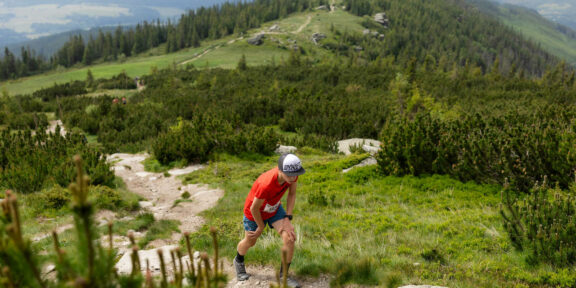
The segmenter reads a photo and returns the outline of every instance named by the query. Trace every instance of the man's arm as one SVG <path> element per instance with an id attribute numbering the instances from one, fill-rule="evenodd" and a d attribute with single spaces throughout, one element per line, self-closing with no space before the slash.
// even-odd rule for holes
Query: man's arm
<path id="1" fill-rule="evenodd" d="M 286 211 L 287 215 L 292 215 L 295 204 L 297 186 L 297 182 L 296 182 L 292 184 L 291 185 L 288 192 L 287 201 Z M 284 231 L 288 232 L 288 235 L 292 241 L 296 241 L 296 236 L 293 225 L 291 224 L 291 220 L 287 219 L 289 218 L 284 218 L 286 219 L 283 219 L 282 225 L 278 230 L 281 234 L 283 230 Z"/>
<path id="2" fill-rule="evenodd" d="M 298 182 L 294 182 L 294 183 L 290 185 L 287 198 L 287 202 L 286 211 L 287 215 L 292 215 L 295 204 L 296 197 L 297 183 Z"/>
<path id="3" fill-rule="evenodd" d="M 263 231 L 265 227 L 265 225 L 261 215 L 260 208 L 263 204 L 264 203 L 264 199 L 254 198 L 253 202 L 250 208 L 250 210 L 254 219 L 258 226 L 257 230 L 252 233 L 248 232 L 250 234 L 255 235 L 255 238 L 259 238 L 258 237 Z"/>

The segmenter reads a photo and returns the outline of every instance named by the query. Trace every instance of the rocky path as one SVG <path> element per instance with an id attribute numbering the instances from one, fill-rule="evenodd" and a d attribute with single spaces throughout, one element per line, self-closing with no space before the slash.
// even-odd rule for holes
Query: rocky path
<path id="1" fill-rule="evenodd" d="M 216 203 L 224 194 L 222 190 L 212 189 L 204 185 L 183 185 L 181 180 L 177 178 L 177 176 L 190 173 L 204 167 L 201 165 L 195 165 L 187 167 L 184 169 L 176 169 L 170 170 L 166 176 L 162 173 L 153 173 L 144 171 L 144 167 L 141 162 L 149 156 L 145 154 L 113 154 L 108 159 L 114 164 L 113 168 L 116 175 L 122 178 L 126 184 L 128 189 L 146 199 L 146 200 L 140 203 L 142 207 L 153 213 L 156 219 L 164 219 L 177 220 L 182 223 L 179 227 L 182 232 L 195 232 L 205 221 L 197 214 L 216 205 Z M 177 203 L 176 200 L 183 200 L 181 195 L 185 192 L 190 193 L 192 202 L 183 202 Z M 175 235 L 174 239 L 180 239 L 181 235 Z"/>

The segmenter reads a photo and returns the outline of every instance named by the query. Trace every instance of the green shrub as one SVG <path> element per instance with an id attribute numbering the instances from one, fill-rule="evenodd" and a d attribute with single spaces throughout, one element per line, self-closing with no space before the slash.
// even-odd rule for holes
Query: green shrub
<path id="1" fill-rule="evenodd" d="M 422 258 L 428 262 L 436 262 L 441 264 L 445 264 L 447 262 L 446 261 L 440 250 L 436 248 L 426 250 L 421 253 Z"/>
<path id="2" fill-rule="evenodd" d="M 65 187 L 74 179 L 75 171 L 73 163 L 69 160 L 74 154 L 81 154 L 85 160 L 83 164 L 86 171 L 92 175 L 92 184 L 112 186 L 115 177 L 102 153 L 84 144 L 84 139 L 82 135 L 71 132 L 64 137 L 57 133 L 48 133 L 42 130 L 38 131 L 33 136 L 31 130 L 12 134 L 7 131 L 1 132 L 0 145 L 4 151 L 11 151 L 11 153 L 1 153 L 0 158 L 0 185 L 21 193 L 32 193 L 55 184 Z"/>
<path id="3" fill-rule="evenodd" d="M 334 202 L 336 195 L 334 194 L 326 195 L 327 192 L 323 190 L 318 190 L 313 192 L 308 195 L 308 203 L 312 205 L 321 206 L 326 206 L 329 204 L 334 204 Z"/>
<path id="4" fill-rule="evenodd" d="M 86 94 L 87 92 L 84 81 L 74 81 L 69 83 L 59 84 L 54 84 L 54 86 L 47 88 L 40 89 L 33 93 L 33 97 L 41 98 L 45 102 L 56 99 L 58 97 L 67 97 Z"/>
<path id="5" fill-rule="evenodd" d="M 570 266 L 576 264 L 576 201 L 573 195 L 566 195 L 557 189 L 548 189 L 544 185 L 533 188 L 530 194 L 522 199 L 508 189 L 504 189 L 505 198 L 500 212 L 503 218 L 506 230 L 512 243 L 516 249 L 529 251 L 529 255 L 526 260 L 529 264 L 534 265 L 544 262 L 560 266 Z M 574 193 L 575 185 L 572 189 L 570 193 Z M 549 197 L 553 194 L 553 200 Z"/>
<path id="6" fill-rule="evenodd" d="M 47 208 L 59 210 L 69 204 L 71 195 L 70 191 L 66 188 L 58 187 L 60 186 L 56 186 L 50 189 L 44 190 L 41 193 L 41 197 L 44 201 L 42 202 L 44 207 Z"/>
<path id="7" fill-rule="evenodd" d="M 127 235 L 128 231 L 131 230 L 135 231 L 142 232 L 149 228 L 155 221 L 155 219 L 152 213 L 139 213 L 134 219 L 126 221 L 122 221 L 115 223 L 114 227 L 114 232 L 119 235 Z"/>
<path id="8" fill-rule="evenodd" d="M 172 162 L 184 159 L 190 163 L 199 163 L 207 161 L 215 152 L 225 152 L 236 155 L 244 153 L 258 153 L 268 155 L 272 154 L 277 145 L 278 137 L 272 129 L 261 128 L 253 125 L 242 125 L 236 129 L 227 121 L 216 116 L 208 115 L 196 116 L 190 121 L 179 120 L 178 124 L 170 129 L 167 133 L 161 134 L 157 139 L 152 146 L 154 156 L 161 164 L 166 165 Z"/>
<path id="9" fill-rule="evenodd" d="M 89 192 L 94 201 L 95 205 L 101 209 L 114 210 L 120 208 L 122 203 L 122 199 L 120 196 L 119 192 L 109 187 L 105 186 L 91 186 Z"/>
<path id="10" fill-rule="evenodd" d="M 434 117 L 429 113 L 417 114 L 413 120 L 403 119 L 389 123 L 382 131 L 382 148 L 377 156 L 380 169 L 386 174 L 397 175 L 413 175 L 438 174 L 449 175 L 464 182 L 473 181 L 480 183 L 503 184 L 507 178 L 512 188 L 520 191 L 527 192 L 546 175 L 552 183 L 558 183 L 559 187 L 567 189 L 575 177 L 576 153 L 572 144 L 576 137 L 576 130 L 572 129 L 570 121 L 565 120 L 576 116 L 576 109 L 554 106 L 550 106 L 535 112 L 523 114 L 516 111 L 504 116 L 485 119 L 478 115 L 469 116 L 461 120 L 444 120 Z"/>
<path id="11" fill-rule="evenodd" d="M 70 199 L 71 195 L 70 191 L 66 188 L 61 187 L 57 185 L 53 185 L 52 187 L 45 188 L 38 192 L 27 195 L 27 197 L 23 197 L 23 201 L 27 208 L 29 208 L 33 217 L 43 216 L 46 217 L 54 217 L 54 214 L 60 214 L 57 212 L 65 208 L 69 208 Z"/>
<path id="12" fill-rule="evenodd" d="M 149 227 L 147 232 L 145 236 L 139 240 L 138 245 L 141 247 L 145 247 L 150 242 L 156 239 L 165 239 L 170 238 L 173 232 L 180 232 L 178 228 L 180 222 L 175 220 L 167 220 L 163 219 L 158 221 L 153 222 Z"/>
<path id="13" fill-rule="evenodd" d="M 376 285 L 380 283 L 376 274 L 376 266 L 373 259 L 369 258 L 361 258 L 363 259 L 340 261 L 335 264 L 336 270 L 334 271 L 336 276 L 331 282 L 331 287 L 342 287 L 348 283 L 355 283 L 365 285 Z"/>

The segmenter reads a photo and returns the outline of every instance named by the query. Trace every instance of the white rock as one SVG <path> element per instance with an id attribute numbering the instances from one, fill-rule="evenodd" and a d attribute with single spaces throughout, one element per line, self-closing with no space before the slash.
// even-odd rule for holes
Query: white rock
<path id="1" fill-rule="evenodd" d="M 381 142 L 377 140 L 372 139 L 352 138 L 353 139 L 342 140 L 337 142 L 338 146 L 338 151 L 345 154 L 346 155 L 350 155 L 351 153 L 350 148 L 351 146 L 364 147 L 362 146 L 380 147 Z"/>
<path id="2" fill-rule="evenodd" d="M 139 204 L 141 208 L 145 208 L 152 207 L 154 204 L 152 202 L 146 201 L 139 201 Z"/>
<path id="3" fill-rule="evenodd" d="M 171 261 L 170 251 L 178 247 L 177 245 L 167 245 L 169 246 L 164 246 L 157 249 L 143 250 L 138 251 L 138 255 L 140 259 L 140 265 L 143 272 L 146 267 L 146 260 L 148 260 L 152 270 L 160 269 L 160 259 L 157 250 L 161 249 L 164 260 L 168 267 L 172 265 L 168 265 Z M 119 274 L 127 274 L 131 273 L 132 269 L 132 263 L 131 258 L 132 252 L 124 254 L 119 261 L 115 265 Z"/>
<path id="4" fill-rule="evenodd" d="M 279 155 L 290 153 L 294 153 L 297 151 L 297 147 L 293 146 L 286 146 L 280 145 L 275 151 L 276 154 L 281 154 Z"/>
<path id="5" fill-rule="evenodd" d="M 376 154 L 380 149 L 379 146 L 373 146 L 367 145 L 363 145 L 362 148 L 365 151 L 371 154 L 372 155 Z"/>
<path id="6" fill-rule="evenodd" d="M 364 159 L 362 162 L 356 165 L 346 169 L 342 169 L 344 170 L 341 172 L 345 173 L 349 172 L 351 170 L 356 167 L 360 167 L 372 165 L 376 165 L 377 164 L 377 160 L 375 158 L 371 157 Z"/>

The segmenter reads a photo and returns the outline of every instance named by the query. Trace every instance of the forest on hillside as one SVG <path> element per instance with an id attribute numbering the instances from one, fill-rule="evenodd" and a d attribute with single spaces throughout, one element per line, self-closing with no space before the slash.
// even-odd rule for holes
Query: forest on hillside
<path id="1" fill-rule="evenodd" d="M 5 48 L 3 57 L 0 61 L 0 81 L 37 74 L 59 67 L 71 67 L 75 65 L 90 65 L 96 62 L 117 61 L 133 56 L 163 44 L 166 54 L 186 48 L 199 46 L 201 41 L 220 38 L 232 34 L 240 35 L 250 29 L 258 27 L 263 23 L 283 18 L 293 13 L 304 11 L 327 3 L 327 0 L 256 0 L 249 2 L 230 2 L 209 7 L 202 7 L 182 15 L 176 23 L 169 22 L 149 22 L 145 21 L 132 28 L 117 27 L 113 32 L 100 30 L 97 37 L 85 39 L 80 35 L 73 35 L 48 61 L 28 48 L 22 48 L 22 57 L 16 57 L 13 52 Z"/>
<path id="2" fill-rule="evenodd" d="M 437 63 L 446 69 L 458 66 L 472 65 L 479 67 L 486 73 L 496 61 L 502 71 L 521 70 L 530 75 L 541 76 L 542 71 L 558 62 L 555 57 L 543 51 L 540 47 L 463 0 L 406 1 L 392 0 L 349 0 L 342 3 L 350 13 L 363 17 L 362 25 L 386 36 L 382 38 L 336 30 L 339 37 L 322 45 L 337 57 L 345 56 L 353 61 L 374 61 L 381 58 L 393 56 L 398 64 L 407 65 L 412 61 L 423 63 Z M 114 31 L 100 32 L 97 37 L 85 39 L 80 35 L 74 35 L 48 61 L 28 48 L 22 48 L 21 57 L 16 57 L 13 52 L 5 48 L 3 57 L 0 61 L 0 81 L 33 75 L 61 67 L 88 65 L 109 61 L 121 61 L 161 45 L 165 54 L 191 47 L 198 47 L 202 41 L 217 39 L 230 35 L 242 35 L 266 22 L 284 18 L 297 12 L 308 11 L 321 5 L 328 5 L 326 0 L 306 1 L 284 1 L 259 0 L 251 2 L 228 3 L 190 11 L 181 17 L 176 23 L 144 22 L 131 29 L 119 27 Z M 387 28 L 371 20 L 373 15 L 384 11 L 390 20 Z M 356 47 L 362 47 L 362 52 L 357 54 Z"/>

